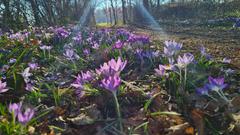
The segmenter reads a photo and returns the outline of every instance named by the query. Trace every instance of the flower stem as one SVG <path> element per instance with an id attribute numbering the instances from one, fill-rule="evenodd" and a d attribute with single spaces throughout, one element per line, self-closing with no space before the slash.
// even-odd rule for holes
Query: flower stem
<path id="1" fill-rule="evenodd" d="M 44 58 L 46 58 L 46 54 L 45 50 L 43 50 L 44 56 Z"/>
<path id="2" fill-rule="evenodd" d="M 227 98 L 222 91 L 223 90 L 218 90 L 217 92 L 218 94 L 225 102 L 230 103 L 230 102 Z"/>
<path id="3" fill-rule="evenodd" d="M 49 58 L 50 60 L 50 49 L 48 52 Z"/>
<path id="4" fill-rule="evenodd" d="M 77 71 L 77 67 L 75 61 L 73 59 L 72 61 L 74 68 L 74 70 Z"/>
<path id="5" fill-rule="evenodd" d="M 180 89 L 179 93 L 182 94 L 183 94 L 183 87 L 182 76 L 182 72 L 181 68 L 179 72 L 180 76 Z"/>
<path id="6" fill-rule="evenodd" d="M 120 107 L 117 97 L 116 92 L 113 92 L 114 99 L 116 107 L 116 111 L 118 116 L 119 125 L 121 133 L 122 131 L 123 133 L 123 127 L 121 117 Z"/>
<path id="7" fill-rule="evenodd" d="M 186 89 L 187 77 L 187 66 L 185 69 L 184 82 L 184 88 L 183 86 L 184 90 Z"/>

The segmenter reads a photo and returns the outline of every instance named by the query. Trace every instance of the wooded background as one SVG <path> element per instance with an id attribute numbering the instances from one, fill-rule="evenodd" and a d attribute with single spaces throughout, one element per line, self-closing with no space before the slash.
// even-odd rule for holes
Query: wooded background
<path id="1" fill-rule="evenodd" d="M 3 30 L 16 29 L 20 29 L 25 28 L 30 25 L 35 26 L 49 26 L 62 25 L 72 23 L 77 23 L 83 14 L 85 9 L 89 4 L 92 0 L 0 0 L 0 28 Z M 225 17 L 240 17 L 240 0 L 142 0 L 143 4 L 146 9 L 156 20 L 163 19 L 211 19 Z M 141 20 L 141 17 L 136 10 L 137 8 L 136 1 L 142 1 L 140 0 L 102 0 L 107 6 L 103 7 L 103 9 L 110 20 L 108 21 L 114 25 L 120 22 L 124 24 L 130 23 Z M 94 19 L 94 12 L 95 6 L 90 9 L 94 10 L 86 16 L 92 16 Z"/>

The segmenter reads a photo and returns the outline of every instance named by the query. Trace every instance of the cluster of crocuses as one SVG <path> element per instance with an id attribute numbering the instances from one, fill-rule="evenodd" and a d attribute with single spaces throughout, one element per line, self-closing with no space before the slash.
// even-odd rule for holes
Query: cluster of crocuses
<path id="1" fill-rule="evenodd" d="M 72 85 L 72 86 L 76 88 L 76 92 L 78 96 L 78 97 L 82 97 L 84 93 L 83 90 L 84 90 L 83 85 L 90 82 L 91 81 L 97 77 L 101 79 L 100 86 L 101 86 L 107 90 L 108 90 L 111 92 L 116 93 L 118 88 L 119 87 L 121 83 L 120 74 L 121 72 L 125 67 L 127 63 L 127 61 L 123 61 L 119 56 L 117 60 L 113 59 L 101 65 L 99 69 L 96 69 L 96 73 L 92 73 L 94 72 L 92 71 L 81 72 L 76 78 L 76 79 Z"/>
<path id="2" fill-rule="evenodd" d="M 155 69 L 157 75 L 162 76 L 167 76 L 169 75 L 167 71 L 172 71 L 176 69 L 175 67 L 179 67 L 180 70 L 184 68 L 194 60 L 194 58 L 192 54 L 188 53 L 186 53 L 182 56 L 178 55 L 182 47 L 182 44 L 178 43 L 174 41 L 165 41 L 164 52 L 163 56 L 167 58 L 169 62 L 168 64 L 164 65 L 162 65 L 160 64 L 158 69 Z M 177 58 L 177 63 L 175 63 L 175 62 Z"/>
<path id="3" fill-rule="evenodd" d="M 179 89 L 184 93 L 187 81 L 187 73 L 188 73 L 187 69 L 188 65 L 192 63 L 194 60 L 194 56 L 190 53 L 185 53 L 181 56 L 182 55 L 178 55 L 183 45 L 174 41 L 165 41 L 164 51 L 164 55 L 163 56 L 167 58 L 169 62 L 169 63 L 165 65 L 161 65 L 161 63 L 157 69 L 155 69 L 157 75 L 162 76 L 168 77 L 169 76 L 169 72 L 171 72 L 173 71 L 178 73 L 179 77 L 180 86 Z"/>
<path id="4" fill-rule="evenodd" d="M 151 59 L 156 58 L 160 56 L 160 51 L 157 50 L 157 51 L 146 50 L 139 48 L 137 49 L 136 49 L 134 53 L 141 59 L 146 58 Z"/>
<path id="5" fill-rule="evenodd" d="M 64 55 L 66 58 L 66 59 L 71 61 L 78 60 L 80 58 L 78 54 L 73 50 L 75 49 L 69 48 L 65 50 Z"/>
<path id="6" fill-rule="evenodd" d="M 78 33 L 77 34 L 77 35 L 72 38 L 75 43 L 80 44 L 82 41 L 82 33 L 80 32 Z"/>
<path id="7" fill-rule="evenodd" d="M 197 92 L 198 94 L 207 96 L 215 100 L 217 100 L 214 96 L 213 92 L 215 92 L 220 98 L 221 99 L 227 103 L 231 103 L 230 102 L 223 92 L 223 91 L 227 86 L 227 84 L 223 82 L 225 81 L 224 77 L 220 77 L 214 78 L 210 76 L 209 76 L 208 80 L 208 84 L 207 82 L 203 87 L 199 88 L 197 88 Z"/>
<path id="8" fill-rule="evenodd" d="M 84 91 L 84 84 L 91 82 L 94 78 L 95 80 L 94 76 L 95 78 L 95 74 L 91 71 L 85 71 L 87 72 L 82 72 L 79 74 L 77 76 L 75 80 L 75 81 L 70 85 L 76 89 L 75 92 L 75 93 L 79 99 L 83 96 L 84 96 L 85 92 Z"/>
<path id="9" fill-rule="evenodd" d="M 48 53 L 48 57 L 50 58 L 51 53 L 51 49 L 54 47 L 51 46 L 43 45 L 39 47 L 43 52 L 45 59 L 46 57 L 46 50 Z"/>
<path id="10" fill-rule="evenodd" d="M 131 33 L 129 36 L 127 41 L 130 43 L 138 43 L 147 44 L 151 41 L 150 40 L 149 36 L 143 35 L 138 35 Z"/>
<path id="11" fill-rule="evenodd" d="M 120 75 L 121 72 L 125 67 L 127 63 L 127 61 L 123 61 L 119 56 L 117 60 L 117 61 L 114 59 L 112 59 L 106 63 L 102 64 L 99 69 L 96 69 L 96 73 L 102 77 L 103 77 L 103 80 L 101 82 L 103 87 L 108 90 L 112 92 L 116 92 L 121 82 Z"/>
<path id="12" fill-rule="evenodd" d="M 74 43 L 83 45 L 87 46 L 85 48 L 90 46 L 92 49 L 97 50 L 101 47 L 99 46 L 104 44 L 107 45 L 108 45 L 114 49 L 122 49 L 125 45 L 132 44 L 130 45 L 139 44 L 148 44 L 150 41 L 149 37 L 144 35 L 140 35 L 134 34 L 124 29 L 117 29 L 115 33 L 114 30 L 108 29 L 102 29 L 100 30 L 93 31 L 85 30 L 81 31 L 83 32 L 79 32 L 73 37 Z"/>
<path id="13" fill-rule="evenodd" d="M 63 27 L 59 27 L 58 29 L 57 27 L 54 31 L 57 37 L 61 39 L 62 39 L 66 38 L 70 36 L 71 32 L 70 33 L 68 29 L 67 31 L 67 29 Z"/>
<path id="14" fill-rule="evenodd" d="M 24 79 L 24 80 L 26 84 L 25 90 L 26 89 L 28 91 L 33 91 L 34 89 L 34 80 L 31 80 L 30 78 L 33 74 L 29 71 L 35 71 L 40 68 L 37 63 L 28 63 L 28 67 L 24 69 L 24 70 L 21 74 Z"/>
<path id="15" fill-rule="evenodd" d="M 21 42 L 28 38 L 31 33 L 32 32 L 29 32 L 25 30 L 24 31 L 16 32 L 18 33 L 9 34 L 8 38 L 14 40 L 21 41 Z"/>
<path id="16" fill-rule="evenodd" d="M 22 102 L 18 103 L 12 103 L 12 104 L 10 103 L 8 108 L 9 112 L 13 115 L 14 122 L 17 119 L 19 123 L 22 123 L 20 124 L 25 125 L 33 118 L 34 114 L 34 110 L 30 108 L 27 108 L 24 110 L 23 111 Z"/>

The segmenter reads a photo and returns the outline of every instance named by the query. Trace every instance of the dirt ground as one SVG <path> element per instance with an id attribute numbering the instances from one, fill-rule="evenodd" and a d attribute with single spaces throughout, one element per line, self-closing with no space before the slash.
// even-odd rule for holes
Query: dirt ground
<path id="1" fill-rule="evenodd" d="M 197 49 L 202 45 L 203 45 L 207 48 L 209 53 L 219 60 L 225 57 L 226 57 L 232 60 L 232 64 L 238 68 L 240 67 L 240 29 L 227 29 L 221 28 L 201 27 L 197 27 L 191 26 L 187 27 L 174 25 L 175 26 L 164 26 L 160 32 L 159 31 L 155 31 L 148 29 L 148 30 L 140 28 L 137 28 L 137 31 L 151 36 L 152 39 L 159 42 L 163 42 L 166 40 L 176 40 L 177 42 L 181 42 L 184 44 L 184 48 L 189 51 L 193 51 Z"/>

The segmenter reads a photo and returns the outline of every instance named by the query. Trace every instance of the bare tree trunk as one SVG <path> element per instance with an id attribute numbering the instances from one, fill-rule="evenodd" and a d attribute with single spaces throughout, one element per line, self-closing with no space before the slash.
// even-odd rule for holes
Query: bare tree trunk
<path id="1" fill-rule="evenodd" d="M 118 25 L 117 24 L 116 12 L 113 2 L 113 0 L 110 0 L 112 9 L 112 11 L 114 19 L 114 25 Z"/>
<path id="2" fill-rule="evenodd" d="M 11 21 L 13 20 L 12 17 L 10 9 L 10 1 L 8 0 L 4 0 L 2 1 L 5 8 L 4 7 L 3 16 L 3 24 L 6 26 L 2 28 L 5 28 L 2 30 L 6 29 L 4 30 L 9 30 L 9 29 L 11 26 Z"/>
<path id="3" fill-rule="evenodd" d="M 122 12 L 123 16 L 122 14 L 123 18 L 123 24 L 126 24 L 126 20 L 127 16 L 126 18 L 127 14 L 126 9 L 125 4 L 126 6 L 126 1 L 124 0 L 122 0 Z"/>
<path id="4" fill-rule="evenodd" d="M 35 0 L 27 0 L 30 2 L 33 13 L 34 18 L 35 20 L 35 24 L 36 26 L 40 26 L 41 23 L 40 18 L 38 12 L 38 8 L 36 4 Z"/>
<path id="5" fill-rule="evenodd" d="M 110 17 L 110 23 L 113 24 L 112 13 L 111 8 L 108 8 Z"/>

